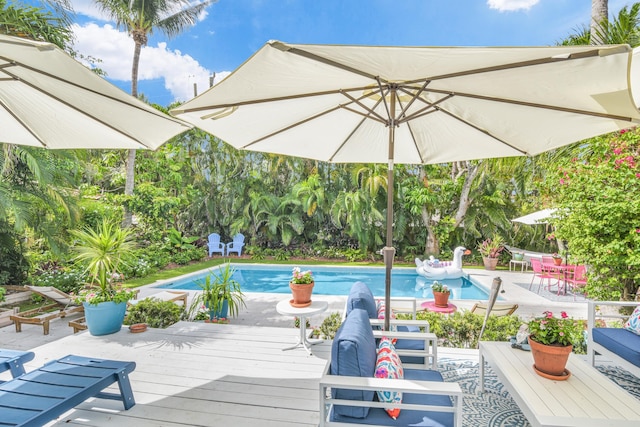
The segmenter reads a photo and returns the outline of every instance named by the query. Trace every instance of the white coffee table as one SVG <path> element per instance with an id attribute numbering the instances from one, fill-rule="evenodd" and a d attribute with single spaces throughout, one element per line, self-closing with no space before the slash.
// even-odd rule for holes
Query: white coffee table
<path id="1" fill-rule="evenodd" d="M 313 301 L 309 307 L 297 308 L 290 305 L 290 300 L 286 299 L 279 302 L 276 307 L 277 312 L 283 315 L 297 317 L 299 318 L 299 329 L 300 333 L 298 338 L 298 342 L 293 346 L 285 348 L 282 351 L 294 349 L 298 347 L 304 347 L 310 355 L 312 355 L 310 346 L 321 342 L 324 340 L 308 340 L 306 332 L 306 322 L 309 317 L 322 313 L 328 309 L 328 301 Z"/>
<path id="2" fill-rule="evenodd" d="M 599 427 L 606 426 L 625 427 L 640 426 L 640 401 L 590 365 L 575 354 L 570 355 L 567 368 L 572 374 L 566 381 L 549 380 L 538 375 L 533 371 L 533 359 L 530 352 L 514 349 L 506 342 L 489 342 L 481 341 L 479 346 L 480 360 L 480 388 L 484 392 L 484 361 L 489 364 L 528 420 L 533 427 Z"/>

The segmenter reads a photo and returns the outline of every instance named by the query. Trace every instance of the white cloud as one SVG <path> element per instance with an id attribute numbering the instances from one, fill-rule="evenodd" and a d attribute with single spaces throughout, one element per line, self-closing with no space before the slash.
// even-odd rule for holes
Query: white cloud
<path id="1" fill-rule="evenodd" d="M 200 65 L 197 60 L 177 50 L 170 50 L 165 42 L 152 46 L 143 47 L 141 52 L 138 78 L 139 82 L 155 79 L 163 79 L 165 88 L 172 94 L 174 100 L 185 101 L 193 97 L 193 83 L 197 84 L 198 92 L 202 93 L 209 85 L 209 77 L 213 72 Z M 133 40 L 125 33 L 119 31 L 109 24 L 99 25 L 95 23 L 90 23 L 83 25 L 74 24 L 72 28 L 76 36 L 74 47 L 80 53 L 100 59 L 102 63 L 96 64 L 105 71 L 109 79 L 131 82 L 131 69 L 134 46 Z M 215 83 L 220 81 L 228 72 L 216 73 Z"/>
<path id="2" fill-rule="evenodd" d="M 501 12 L 523 10 L 521 9 L 528 10 L 539 2 L 539 0 L 487 0 L 487 5 L 492 9 L 496 9 Z"/>
<path id="3" fill-rule="evenodd" d="M 154 46 L 144 46 L 141 51 L 139 69 L 138 81 L 162 79 L 165 87 L 177 101 L 185 101 L 193 97 L 193 84 L 197 84 L 198 92 L 202 93 L 209 85 L 209 77 L 213 72 L 200 65 L 194 58 L 177 50 L 172 50 L 167 47 L 167 43 L 162 42 Z M 75 35 L 74 49 L 82 54 L 94 57 L 102 61 L 96 65 L 106 72 L 109 79 L 127 82 L 131 82 L 131 68 L 134 49 L 133 41 L 126 32 L 119 31 L 114 25 L 108 23 L 100 24 L 90 22 L 85 24 L 73 24 L 72 29 Z M 95 7 L 95 3 L 91 0 L 73 0 L 73 6 L 76 13 L 104 22 L 108 22 L 107 18 Z M 216 83 L 226 76 L 229 72 L 216 73 Z M 199 16 L 200 20 L 206 18 L 206 11 Z M 153 95 L 147 94 L 152 102 Z"/>

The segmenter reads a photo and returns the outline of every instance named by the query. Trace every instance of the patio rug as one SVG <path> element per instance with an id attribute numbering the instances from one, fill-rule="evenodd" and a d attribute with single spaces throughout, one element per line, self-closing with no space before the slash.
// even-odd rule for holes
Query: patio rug
<path id="1" fill-rule="evenodd" d="M 500 382 L 491 368 L 487 366 L 485 370 L 485 393 L 480 393 L 478 362 L 441 358 L 438 364 L 445 381 L 459 383 L 464 393 L 463 403 L 464 407 L 463 426 L 468 427 L 526 427 L 530 425 L 516 404 Z M 640 400 L 640 379 L 619 368 L 608 366 L 597 366 L 598 370 Z"/>

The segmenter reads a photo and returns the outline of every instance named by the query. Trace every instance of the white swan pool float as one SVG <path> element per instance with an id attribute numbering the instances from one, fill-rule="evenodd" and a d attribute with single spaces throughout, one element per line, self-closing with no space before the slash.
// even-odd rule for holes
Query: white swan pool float
<path id="1" fill-rule="evenodd" d="M 449 262 L 443 262 L 436 260 L 432 257 L 428 260 L 421 261 L 419 258 L 415 258 L 416 267 L 416 271 L 419 275 L 431 280 L 455 279 L 461 277 L 465 274 L 462 269 L 462 256 L 471 253 L 464 247 L 457 247 L 454 251 L 453 260 Z"/>

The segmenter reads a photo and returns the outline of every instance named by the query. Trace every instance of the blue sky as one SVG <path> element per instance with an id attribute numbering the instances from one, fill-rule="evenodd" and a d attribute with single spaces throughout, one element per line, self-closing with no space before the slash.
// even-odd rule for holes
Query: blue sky
<path id="1" fill-rule="evenodd" d="M 591 0 L 287 0 L 219 0 L 208 8 L 197 24 L 178 37 L 169 39 L 161 33 L 154 34 L 141 55 L 139 90 L 151 101 L 165 106 L 176 100 L 185 101 L 193 97 L 195 82 L 201 94 L 208 86 L 209 76 L 215 73 L 217 81 L 239 66 L 270 39 L 294 43 L 450 46 L 521 46 L 552 45 L 590 22 Z M 76 36 L 75 49 L 81 53 L 102 59 L 100 66 L 106 71 L 110 81 L 129 92 L 133 43 L 126 33 L 119 31 L 94 8 L 91 0 L 70 0 L 76 10 L 74 29 Z M 631 5 L 633 1 L 609 0 L 609 15 L 615 15 L 624 5 Z"/>

